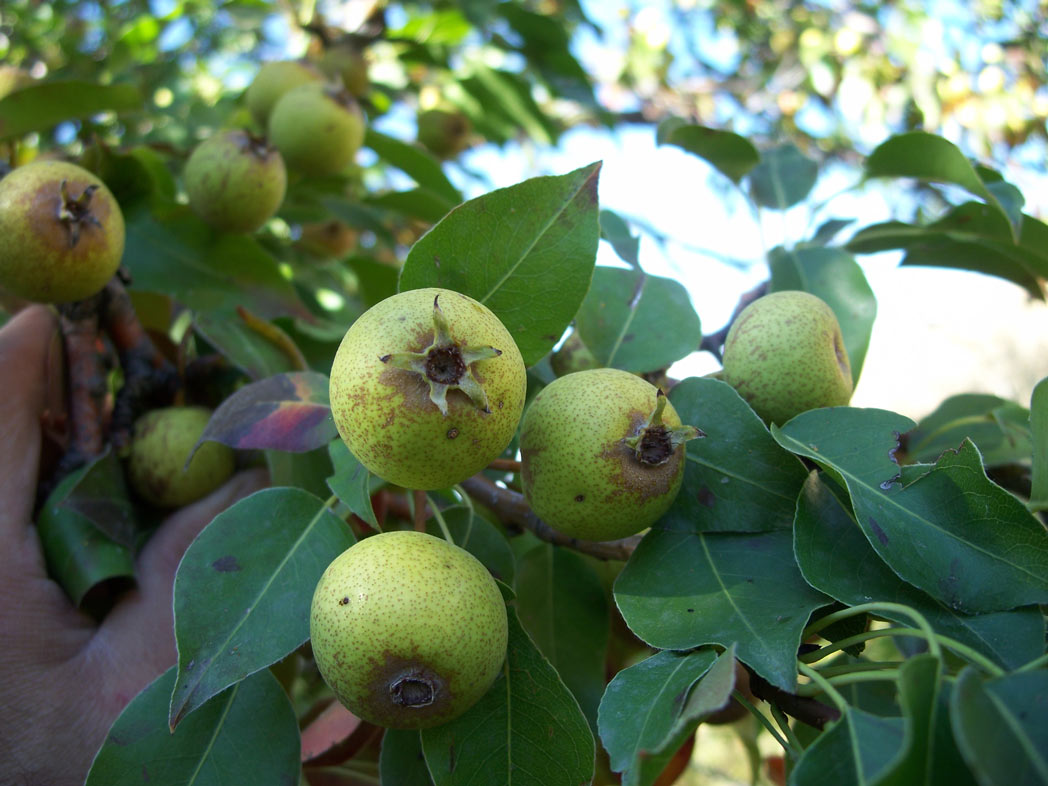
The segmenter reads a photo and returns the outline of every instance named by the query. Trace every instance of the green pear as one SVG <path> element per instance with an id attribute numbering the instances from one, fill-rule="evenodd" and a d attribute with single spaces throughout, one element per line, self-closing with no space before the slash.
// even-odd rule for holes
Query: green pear
<path id="1" fill-rule="evenodd" d="M 472 125 L 467 117 L 460 112 L 437 108 L 421 112 L 417 118 L 417 138 L 419 143 L 436 156 L 443 159 L 452 158 L 468 148 Z"/>
<path id="2" fill-rule="evenodd" d="M 508 625 L 505 605 L 498 586 L 486 568 L 467 551 L 429 534 L 412 531 L 392 531 L 365 538 L 347 549 L 328 566 L 317 585 L 311 605 L 310 630 L 313 652 L 319 671 L 340 702 L 358 717 L 384 727 L 413 729 L 443 724 L 469 709 L 488 691 L 499 673 L 506 656 Z"/>
<path id="3" fill-rule="evenodd" d="M 286 172 L 283 160 L 275 148 L 241 130 L 228 130 L 214 135 L 197 146 L 186 163 L 183 175 L 191 208 L 205 221 L 221 231 L 240 233 L 254 232 L 276 213 L 284 198 L 286 187 Z"/>
<path id="4" fill-rule="evenodd" d="M 722 378 L 736 390 L 765 422 L 784 423 L 799 413 L 815 408 L 847 405 L 853 392 L 852 374 L 839 323 L 832 309 L 820 298 L 803 291 L 782 291 L 768 294 L 752 302 L 737 316 L 730 329 L 724 345 Z"/>
<path id="5" fill-rule="evenodd" d="M 283 157 L 288 168 L 309 176 L 336 175 L 351 163 L 364 140 L 365 122 L 360 108 L 346 91 L 333 91 L 321 84 L 307 83 L 291 89 L 278 100 L 269 116 L 268 135 Z"/>
<path id="6" fill-rule="evenodd" d="M 264 128 L 274 105 L 286 93 L 293 88 L 306 83 L 322 81 L 322 75 L 308 65 L 294 61 L 271 61 L 263 64 L 245 93 L 244 99 L 248 109 L 257 122 Z"/>
<path id="7" fill-rule="evenodd" d="M 125 244 L 125 224 L 119 204 L 104 183 L 89 171 L 71 163 L 49 160 L 31 163 L 14 169 L 0 180 L 0 287 L 18 297 L 42 303 L 59 303 L 81 300 L 97 294 L 119 268 Z"/>
<path id="8" fill-rule="evenodd" d="M 659 389 L 640 377 L 618 369 L 603 368 L 577 372 L 558 378 L 538 393 L 521 420 L 522 491 L 533 511 L 550 526 L 566 535 L 587 540 L 603 541 L 627 537 L 649 526 L 667 511 L 681 487 L 685 465 L 685 441 L 702 435 L 695 427 L 683 426 L 676 411 Z"/>
<path id="9" fill-rule="evenodd" d="M 149 411 L 135 422 L 128 464 L 128 477 L 132 487 L 141 497 L 155 506 L 170 508 L 182 507 L 207 495 L 225 482 L 234 472 L 234 453 L 228 446 L 210 441 L 202 443 L 187 468 L 184 464 L 209 422 L 211 411 L 202 407 L 170 407 Z"/>
<path id="10" fill-rule="evenodd" d="M 550 365 L 555 375 L 561 377 L 574 372 L 598 368 L 600 364 L 592 352 L 582 341 L 577 330 L 573 330 L 568 337 L 556 351 L 550 356 Z"/>
<path id="11" fill-rule="evenodd" d="M 335 425 L 352 454 L 372 473 L 396 485 L 417 489 L 447 488 L 481 471 L 508 446 L 515 433 L 523 409 L 526 390 L 526 370 L 518 348 L 504 325 L 487 307 L 465 295 L 446 289 L 426 288 L 402 292 L 376 304 L 351 325 L 338 348 L 330 373 L 330 402 Z"/>

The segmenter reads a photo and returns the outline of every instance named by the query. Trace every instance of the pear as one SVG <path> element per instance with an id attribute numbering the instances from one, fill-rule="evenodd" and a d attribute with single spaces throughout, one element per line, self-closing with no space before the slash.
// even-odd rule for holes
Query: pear
<path id="1" fill-rule="evenodd" d="M 197 146 L 188 160 L 183 174 L 191 208 L 204 220 L 219 230 L 236 233 L 254 232 L 276 213 L 284 199 L 286 188 L 286 172 L 283 160 L 275 148 L 241 130 L 230 130 L 214 135 Z"/>
<path id="2" fill-rule="evenodd" d="M 308 65 L 294 61 L 271 61 L 263 64 L 245 93 L 244 100 L 251 114 L 264 129 L 274 105 L 284 94 L 293 88 L 306 83 L 322 81 L 322 75 Z"/>
<path id="3" fill-rule="evenodd" d="M 421 112 L 417 118 L 417 139 L 420 144 L 439 158 L 445 159 L 454 157 L 469 147 L 472 125 L 468 118 L 460 112 L 437 108 Z"/>
<path id="4" fill-rule="evenodd" d="M 364 140 L 365 126 L 363 114 L 354 100 L 344 91 L 331 91 L 322 84 L 306 83 L 291 89 L 278 100 L 269 116 L 268 135 L 283 157 L 288 168 L 309 176 L 336 175 L 351 163 Z"/>
<path id="5" fill-rule="evenodd" d="M 234 452 L 224 444 L 209 441 L 202 444 L 187 467 L 185 463 L 208 423 L 212 412 L 204 407 L 176 407 L 151 410 L 135 422 L 128 464 L 128 475 L 132 488 L 145 500 L 158 507 L 173 508 L 185 506 L 207 495 L 225 482 L 234 472 Z"/>
<path id="6" fill-rule="evenodd" d="M 485 567 L 466 550 L 428 534 L 412 531 L 390 531 L 366 538 L 351 546 L 330 564 L 318 582 L 311 605 L 310 628 L 313 652 L 319 671 L 340 702 L 358 717 L 384 727 L 410 729 L 423 728 L 443 724 L 471 708 L 492 686 L 505 660 L 509 628 L 504 601 L 495 581 Z"/>
<path id="7" fill-rule="evenodd" d="M 702 435 L 695 427 L 684 426 L 672 405 L 657 388 L 639 376 L 617 369 L 602 368 L 575 372 L 555 380 L 538 393 L 521 420 L 522 491 L 533 511 L 550 526 L 566 535 L 586 540 L 603 541 L 626 537 L 648 527 L 667 511 L 682 486 L 685 463 L 684 442 Z"/>
<path id="8" fill-rule="evenodd" d="M 330 373 L 330 400 L 335 426 L 351 452 L 370 472 L 394 484 L 415 489 L 447 488 L 481 471 L 506 448 L 514 435 L 523 410 L 526 390 L 526 371 L 520 352 L 507 329 L 487 307 L 463 294 L 437 287 L 405 291 L 377 303 L 351 325 L 337 350 Z"/>
<path id="9" fill-rule="evenodd" d="M 42 303 L 60 303 L 85 299 L 99 292 L 118 269 L 124 251 L 125 225 L 120 207 L 113 195 L 100 179 L 90 172 L 74 164 L 50 160 L 35 162 L 16 168 L 0 180 L 0 287 L 18 297 Z"/>
<path id="10" fill-rule="evenodd" d="M 847 405 L 853 392 L 852 374 L 839 323 L 831 307 L 817 296 L 801 291 L 781 291 L 768 294 L 752 302 L 737 316 L 730 329 L 724 345 L 722 379 L 733 387 L 765 422 L 782 424 L 798 414 L 814 408 Z"/>

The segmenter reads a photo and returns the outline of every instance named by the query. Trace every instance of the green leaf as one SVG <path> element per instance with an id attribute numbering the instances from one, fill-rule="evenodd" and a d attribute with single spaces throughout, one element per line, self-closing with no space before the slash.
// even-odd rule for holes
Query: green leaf
<path id="1" fill-rule="evenodd" d="M 710 668 L 718 656 L 711 648 L 685 653 L 665 650 L 621 671 L 611 680 L 601 700 L 598 721 L 601 741 L 608 752 L 611 768 L 618 773 L 636 765 L 639 758 L 659 748 L 669 735 L 686 702 L 690 689 Z"/>
<path id="2" fill-rule="evenodd" d="M 852 513 L 845 492 L 812 472 L 798 499 L 794 538 L 794 550 L 802 573 L 809 584 L 846 605 L 853 606 L 871 602 L 886 602 L 909 606 L 923 615 L 936 632 L 964 643 L 1008 669 L 1014 669 L 1043 653 L 1045 632 L 1044 618 L 1036 606 L 972 616 L 958 612 L 900 579 L 878 556 L 864 536 Z M 910 616 L 884 611 L 883 615 L 903 625 L 913 625 Z"/>
<path id="3" fill-rule="evenodd" d="M 610 626 L 609 610 L 604 589 L 595 571 L 581 556 L 563 548 L 542 544 L 527 553 L 520 562 L 515 584 L 520 620 L 536 645 L 551 663 L 576 698 L 592 729 L 597 728 L 597 712 L 605 684 L 605 664 Z"/>
<path id="4" fill-rule="evenodd" d="M 505 536 L 500 533 L 492 523 L 466 506 L 455 506 L 444 509 L 443 514 L 447 525 L 455 544 L 473 554 L 492 574 L 497 580 L 510 585 L 514 584 L 516 569 L 513 552 Z M 426 524 L 427 532 L 436 536 L 442 536 L 438 525 L 434 519 L 430 519 Z"/>
<path id="5" fill-rule="evenodd" d="M 591 286 L 576 316 L 577 330 L 583 342 L 593 353 L 601 365 L 641 373 L 666 368 L 676 361 L 698 350 L 702 335 L 700 321 L 686 290 L 678 281 L 647 275 L 640 271 L 599 266 L 595 269 Z"/>
<path id="6" fill-rule="evenodd" d="M 186 786 L 238 786 L 245 783 L 297 783 L 300 771 L 299 757 L 301 745 L 295 713 L 281 685 L 269 671 L 259 672 L 218 694 L 172 732 L 167 725 L 167 702 L 176 678 L 174 666 L 152 682 L 128 704 L 112 726 L 87 775 L 86 786 Z"/>
<path id="7" fill-rule="evenodd" d="M 661 744 L 644 755 L 643 751 L 635 761 L 635 766 L 630 767 L 623 775 L 622 786 L 652 786 L 676 752 L 695 731 L 701 721 L 710 714 L 724 707 L 728 702 L 735 684 L 735 645 L 725 650 L 691 689 L 686 701 L 672 728 Z"/>
<path id="8" fill-rule="evenodd" d="M 397 286 L 398 270 L 392 265 L 366 257 L 355 256 L 347 259 L 346 264 L 357 274 L 361 296 L 365 304 L 369 307 L 397 293 Z"/>
<path id="9" fill-rule="evenodd" d="M 1008 675 L 999 679 L 982 681 L 973 667 L 968 667 L 959 676 L 953 693 L 950 711 L 952 726 L 961 753 L 982 786 L 1014 786 L 1018 784 L 1048 784 L 1048 672 L 1043 669 Z"/>
<path id="10" fill-rule="evenodd" d="M 609 242 L 619 257 L 633 268 L 639 269 L 639 238 L 631 233 L 629 225 L 617 214 L 604 208 L 599 214 L 601 238 Z"/>
<path id="11" fill-rule="evenodd" d="M 106 111 L 134 111 L 142 108 L 143 98 L 137 87 L 129 84 L 101 85 L 90 82 L 69 80 L 40 83 L 28 86 L 9 94 L 0 100 L 0 140 L 19 137 L 32 132 L 45 132 L 64 121 L 85 118 Z"/>
<path id="12" fill-rule="evenodd" d="M 135 573 L 132 552 L 128 546 L 119 544 L 99 530 L 91 520 L 77 511 L 61 504 L 89 467 L 85 467 L 64 478 L 50 494 L 37 516 L 36 525 L 49 576 L 59 584 L 75 606 L 79 607 L 90 589 L 101 582 L 115 578 L 132 578 Z"/>
<path id="13" fill-rule="evenodd" d="M 903 722 L 902 718 L 882 717 L 851 707 L 841 718 L 817 738 L 805 751 L 790 775 L 789 786 L 865 786 L 874 782 L 887 765 L 901 750 L 903 742 Z"/>
<path id="14" fill-rule="evenodd" d="M 341 438 L 335 438 L 328 445 L 328 451 L 335 473 L 326 479 L 328 487 L 350 511 L 371 526 L 377 528 L 378 522 L 371 503 L 371 496 L 374 491 L 372 477 L 368 471 L 349 450 Z"/>
<path id="15" fill-rule="evenodd" d="M 503 672 L 485 696 L 462 716 L 444 725 L 422 730 L 422 746 L 430 772 L 437 786 L 457 786 L 461 784 L 511 783 L 515 786 L 548 786 L 552 784 L 582 784 L 590 782 L 594 774 L 594 740 L 585 718 L 573 696 L 524 631 L 513 607 L 509 607 L 509 644 Z"/>
<path id="16" fill-rule="evenodd" d="M 750 174 L 750 188 L 757 205 L 779 210 L 784 210 L 800 202 L 806 198 L 815 184 L 818 173 L 818 164 L 806 156 L 792 142 L 763 152 L 760 161 Z"/>
<path id="17" fill-rule="evenodd" d="M 964 269 L 996 276 L 1017 284 L 1041 301 L 1045 298 L 1041 279 L 1048 276 L 1048 227 L 1030 216 L 1024 216 L 1018 243 L 1012 237 L 1010 225 L 1000 211 L 981 203 L 969 202 L 953 209 L 939 220 L 927 225 L 912 225 L 894 221 L 873 225 L 860 230 L 847 243 L 848 250 L 857 253 L 872 253 L 893 249 L 905 250 L 903 264 Z"/>
<path id="18" fill-rule="evenodd" d="M 871 545 L 900 577 L 956 610 L 969 613 L 992 612 L 1048 601 L 1048 533 L 1019 500 L 987 479 L 976 447 L 967 439 L 958 450 L 945 452 L 933 469 L 907 482 L 898 482 L 899 470 L 891 458 L 909 419 L 885 411 L 833 408 L 806 412 L 771 432 L 783 447 L 810 458 L 839 475 L 848 489 L 858 522 Z"/>
<path id="19" fill-rule="evenodd" d="M 369 127 L 366 131 L 365 145 L 374 151 L 379 157 L 401 170 L 415 180 L 417 184 L 440 196 L 452 205 L 462 202 L 462 195 L 444 173 L 439 161 L 425 150 L 381 133 Z"/>
<path id="20" fill-rule="evenodd" d="M 964 154 L 952 143 L 940 136 L 920 131 L 914 131 L 891 137 L 876 148 L 868 157 L 865 165 L 866 177 L 908 177 L 920 180 L 955 185 L 996 206 L 997 202 Z"/>
<path id="21" fill-rule="evenodd" d="M 331 459 L 325 446 L 305 453 L 292 453 L 280 450 L 268 450 L 264 452 L 271 485 L 275 487 L 281 486 L 298 488 L 320 498 L 328 498 L 330 490 L 325 480 L 333 474 Z"/>
<path id="22" fill-rule="evenodd" d="M 273 488 L 257 492 L 219 514 L 190 545 L 179 565 L 174 584 L 175 637 L 178 649 L 178 678 L 171 693 L 170 723 L 173 728 L 220 691 L 286 656 L 309 638 L 309 609 L 317 581 L 330 562 L 353 543 L 352 532 L 319 499 L 299 489 Z"/>
<path id="23" fill-rule="evenodd" d="M 441 220 L 457 202 L 449 201 L 441 194 L 426 188 L 416 188 L 403 191 L 393 191 L 368 197 L 365 204 L 379 207 L 429 223 L 435 223 Z"/>
<path id="24" fill-rule="evenodd" d="M 801 290 L 814 294 L 829 304 L 839 321 L 852 372 L 853 382 L 858 381 L 869 344 L 877 308 L 876 299 L 861 268 L 851 255 L 838 248 L 822 247 L 803 247 L 792 249 L 778 247 L 769 254 L 771 281 L 770 291 Z"/>
<path id="25" fill-rule="evenodd" d="M 1048 376 L 1039 382 L 1033 390 L 1030 408 L 1030 426 L 1033 438 L 1032 483 L 1030 509 L 1035 511 L 1048 510 Z"/>
<path id="26" fill-rule="evenodd" d="M 382 738 L 379 765 L 380 778 L 382 786 L 431 786 L 432 782 L 426 764 L 422 749 L 420 731 L 414 730 L 385 729 Z"/>
<path id="27" fill-rule="evenodd" d="M 738 657 L 768 681 L 785 690 L 793 690 L 796 682 L 796 656 L 802 630 L 813 610 L 830 602 L 829 598 L 808 586 L 794 562 L 791 532 L 781 531 L 757 534 L 696 534 L 653 529 L 645 536 L 615 582 L 614 597 L 625 622 L 638 637 L 657 649 L 688 649 L 708 644 L 727 646 L 737 641 Z"/>
<path id="28" fill-rule="evenodd" d="M 297 369 L 297 364 L 281 346 L 248 325 L 243 318 L 233 312 L 212 310 L 197 313 L 194 317 L 193 327 L 202 337 L 234 365 L 256 380 Z M 276 326 L 272 326 L 274 333 L 283 333 Z M 285 335 L 286 341 L 291 342 L 290 338 Z"/>
<path id="29" fill-rule="evenodd" d="M 904 714 L 904 737 L 902 749 L 887 771 L 877 778 L 877 786 L 909 786 L 913 784 L 930 782 L 934 766 L 934 737 L 942 668 L 939 659 L 929 654 L 920 654 L 903 661 L 899 668 L 898 686 L 900 703 Z"/>
<path id="30" fill-rule="evenodd" d="M 971 439 L 977 446 L 986 466 L 1027 462 L 1033 450 L 1033 441 L 1029 426 L 1030 413 L 1018 404 L 993 395 L 972 393 L 952 396 L 943 401 L 936 410 L 920 421 L 916 429 L 907 434 L 906 451 L 908 462 L 934 462 L 945 450 L 957 448 L 965 438 Z"/>
<path id="31" fill-rule="evenodd" d="M 694 124 L 688 124 L 678 118 L 670 118 L 660 124 L 656 136 L 658 145 L 668 144 L 678 147 L 703 159 L 728 178 L 736 183 L 759 163 L 760 155 L 751 142 L 744 137 L 734 133 Z"/>
<path id="32" fill-rule="evenodd" d="M 776 443 L 761 420 L 730 385 L 711 378 L 689 378 L 675 385 L 668 397 L 683 422 L 700 428 L 707 437 L 686 443 L 687 461 L 682 489 L 670 509 L 658 523 L 658 528 L 688 532 L 756 532 L 788 528 L 792 525 L 796 496 L 807 474 L 799 460 Z"/>
<path id="33" fill-rule="evenodd" d="M 59 504 L 59 508 L 73 511 L 85 517 L 102 533 L 116 543 L 133 550 L 139 545 L 138 541 L 142 531 L 160 522 L 155 512 L 147 511 L 132 500 L 126 481 L 123 464 L 112 449 L 107 447 L 101 455 L 91 460 Z M 147 518 L 152 517 L 157 520 L 151 521 Z"/>
<path id="34" fill-rule="evenodd" d="M 541 177 L 486 194 L 458 206 L 413 246 L 401 273 L 400 290 L 437 286 L 464 293 L 485 304 L 499 317 L 514 338 L 527 366 L 533 365 L 551 350 L 577 311 L 590 285 L 599 237 L 597 194 L 598 162 L 563 176 Z"/>

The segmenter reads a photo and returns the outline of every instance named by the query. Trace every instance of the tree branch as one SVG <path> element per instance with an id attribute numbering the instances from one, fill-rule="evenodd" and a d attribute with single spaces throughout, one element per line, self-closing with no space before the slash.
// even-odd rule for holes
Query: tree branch
<path id="1" fill-rule="evenodd" d="M 704 335 L 699 347 L 700 351 L 709 351 L 719 362 L 723 362 L 723 346 L 732 325 L 743 309 L 755 300 L 767 293 L 770 281 L 764 281 L 741 296 L 728 323 L 716 332 Z"/>
<path id="2" fill-rule="evenodd" d="M 811 698 L 797 696 L 772 685 L 749 668 L 750 678 L 750 688 L 753 695 L 776 706 L 786 714 L 815 728 L 822 730 L 826 724 L 838 720 L 841 716 L 840 710 Z"/>
<path id="3" fill-rule="evenodd" d="M 478 474 L 462 482 L 463 489 L 478 501 L 498 512 L 506 522 L 526 528 L 542 540 L 552 544 L 567 547 L 603 560 L 627 560 L 640 541 L 640 535 L 616 541 L 600 542 L 581 540 L 567 536 L 555 530 L 543 521 L 531 510 L 522 494 L 500 487 L 482 475 Z"/>

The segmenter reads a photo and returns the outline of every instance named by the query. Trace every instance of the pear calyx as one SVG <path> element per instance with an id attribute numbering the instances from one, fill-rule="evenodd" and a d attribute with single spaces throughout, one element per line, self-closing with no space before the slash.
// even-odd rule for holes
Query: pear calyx
<path id="1" fill-rule="evenodd" d="M 66 180 L 62 180 L 59 187 L 60 199 L 57 214 L 58 220 L 65 225 L 69 232 L 69 247 L 73 248 L 78 243 L 82 226 L 86 223 L 101 228 L 100 222 L 90 211 L 90 204 L 92 197 L 98 186 L 94 184 L 87 186 L 78 197 L 74 197 L 69 193 Z"/>
<path id="2" fill-rule="evenodd" d="M 636 436 L 623 439 L 624 443 L 634 451 L 636 459 L 641 463 L 648 466 L 658 466 L 668 461 L 677 447 L 692 439 L 706 437 L 705 433 L 693 426 L 685 425 L 669 429 L 661 422 L 667 399 L 660 388 L 656 394 L 656 405 L 644 426 Z"/>

